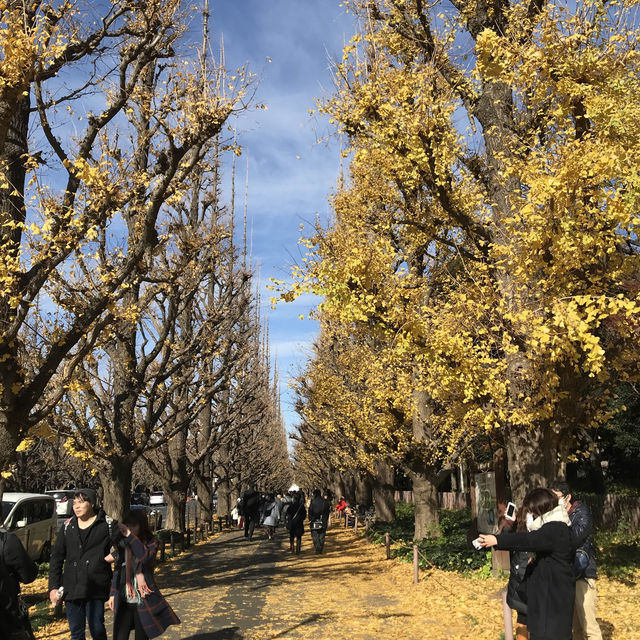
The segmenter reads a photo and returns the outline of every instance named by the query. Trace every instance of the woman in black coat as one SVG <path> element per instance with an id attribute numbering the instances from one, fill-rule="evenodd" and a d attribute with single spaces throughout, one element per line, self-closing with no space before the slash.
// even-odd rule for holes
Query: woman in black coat
<path id="1" fill-rule="evenodd" d="M 289 509 L 290 519 L 289 518 L 290 547 L 291 552 L 300 553 L 301 545 L 301 538 L 304 533 L 304 524 L 307 514 L 306 508 L 304 502 L 304 494 L 300 491 L 294 495 L 294 500 Z"/>
<path id="2" fill-rule="evenodd" d="M 510 550 L 510 570 L 506 596 L 506 601 L 509 607 L 517 612 L 516 640 L 528 640 L 529 636 L 527 629 L 527 614 L 528 610 L 526 588 L 526 579 L 531 567 L 530 560 L 533 554 L 527 551 L 518 551 Z M 526 531 L 526 523 L 522 511 L 518 515 L 517 520 L 511 523 L 506 522 L 500 533 L 507 534 Z"/>
<path id="3" fill-rule="evenodd" d="M 482 546 L 515 551 L 529 551 L 535 553 L 526 582 L 528 608 L 527 621 L 531 640 L 571 640 L 575 588 L 575 579 L 573 571 L 574 552 L 566 509 L 558 503 L 558 498 L 550 489 L 538 488 L 526 495 L 523 505 L 528 531 L 497 535 L 481 535 L 478 540 Z"/>

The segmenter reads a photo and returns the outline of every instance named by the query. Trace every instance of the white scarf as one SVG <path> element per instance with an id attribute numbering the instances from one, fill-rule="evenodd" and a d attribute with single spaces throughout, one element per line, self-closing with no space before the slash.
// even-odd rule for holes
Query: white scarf
<path id="1" fill-rule="evenodd" d="M 567 513 L 565 506 L 561 504 L 559 504 L 551 510 L 534 519 L 531 525 L 527 525 L 528 531 L 535 531 L 541 528 L 545 524 L 549 522 L 562 522 L 571 527 L 571 522 Z"/>

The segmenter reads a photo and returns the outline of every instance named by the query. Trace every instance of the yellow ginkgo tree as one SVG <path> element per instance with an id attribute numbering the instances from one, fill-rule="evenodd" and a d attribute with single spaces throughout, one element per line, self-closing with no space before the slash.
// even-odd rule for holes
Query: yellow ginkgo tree
<path id="1" fill-rule="evenodd" d="M 331 227 L 306 241 L 310 253 L 285 298 L 310 289 L 324 297 L 318 312 L 384 343 L 411 371 L 386 388 L 392 403 L 410 400 L 410 432 L 431 476 L 434 460 L 465 448 L 474 435 L 497 434 L 506 444 L 512 488 L 518 500 L 528 488 L 561 474 L 574 449 L 574 434 L 608 421 L 614 388 L 622 380 L 637 379 L 640 272 L 637 230 L 639 221 L 639 33 L 634 18 L 635 2 L 437 2 L 381 0 L 348 3 L 363 25 L 336 67 L 337 91 L 321 108 L 349 140 L 350 180 L 334 197 L 335 219 Z"/>

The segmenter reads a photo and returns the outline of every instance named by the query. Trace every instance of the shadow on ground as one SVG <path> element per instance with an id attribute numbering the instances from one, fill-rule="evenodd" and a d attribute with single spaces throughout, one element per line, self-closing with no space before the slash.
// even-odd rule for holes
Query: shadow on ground
<path id="1" fill-rule="evenodd" d="M 200 633 L 183 638 L 183 640 L 241 640 L 245 637 L 240 632 L 239 627 L 228 627 L 216 631 Z"/>
<path id="2" fill-rule="evenodd" d="M 282 531 L 271 543 L 264 538 L 248 542 L 241 533 L 232 532 L 219 537 L 207 544 L 206 552 L 199 558 L 207 560 L 187 569 L 184 563 L 176 563 L 162 567 L 159 582 L 162 591 L 168 596 L 182 594 L 208 587 L 216 586 L 221 588 L 246 582 L 246 592 L 263 590 L 267 579 L 270 584 L 277 585 L 288 580 L 299 580 L 300 584 L 313 579 L 313 572 L 309 571 L 317 558 L 308 535 L 303 538 L 303 552 L 297 559 L 295 565 L 279 566 L 276 571 L 272 563 L 282 559 L 283 555 L 288 554 L 288 541 Z M 349 541 L 333 536 L 328 537 L 324 555 L 328 557 L 335 557 L 336 563 L 331 572 L 337 578 L 352 575 L 355 571 L 360 575 L 369 575 L 374 578 L 377 571 L 365 561 L 343 562 L 349 547 Z M 237 555 L 229 547 L 259 546 L 258 553 Z M 176 589 L 168 585 L 180 585 Z"/>

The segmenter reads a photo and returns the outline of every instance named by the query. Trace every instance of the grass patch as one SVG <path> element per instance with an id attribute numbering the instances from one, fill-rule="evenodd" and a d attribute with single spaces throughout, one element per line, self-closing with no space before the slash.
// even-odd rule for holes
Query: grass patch
<path id="1" fill-rule="evenodd" d="M 54 610 L 48 599 L 39 602 L 29 608 L 29 616 L 32 628 L 34 632 L 52 622 L 56 619 L 54 615 Z"/>
<path id="2" fill-rule="evenodd" d="M 596 556 L 597 568 L 599 575 L 605 575 L 613 580 L 627 581 L 640 571 L 640 532 L 634 532 L 626 521 L 621 521 L 615 531 L 595 531 L 594 542 L 596 549 Z"/>
<path id="3" fill-rule="evenodd" d="M 419 564 L 422 569 L 427 569 L 433 566 L 444 570 L 462 573 L 479 572 L 484 576 L 490 573 L 491 559 L 490 552 L 476 550 L 469 546 L 468 535 L 472 522 L 470 509 L 458 510 L 440 509 L 440 537 L 427 537 L 418 543 L 420 553 Z M 405 561 L 413 561 L 414 510 L 413 505 L 401 502 L 396 505 L 396 520 L 390 523 L 375 523 L 370 527 L 367 536 L 376 544 L 385 544 L 385 533 L 389 533 L 392 540 L 398 544 L 392 549 L 392 556 Z"/>

